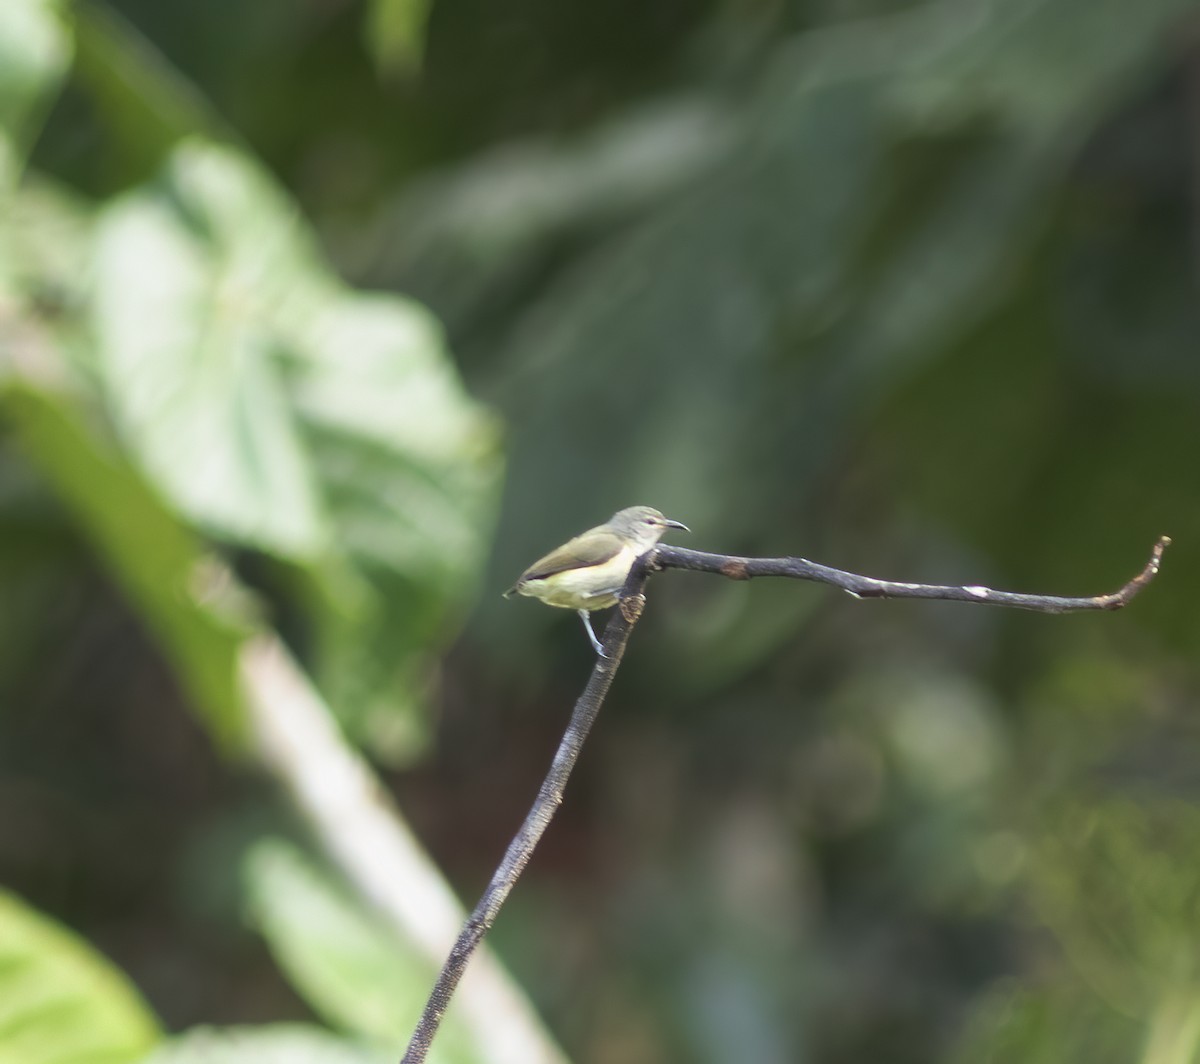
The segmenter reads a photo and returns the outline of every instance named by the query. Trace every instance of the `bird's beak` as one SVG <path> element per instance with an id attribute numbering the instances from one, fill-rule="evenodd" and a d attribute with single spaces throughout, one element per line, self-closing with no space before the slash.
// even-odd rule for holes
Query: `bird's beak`
<path id="1" fill-rule="evenodd" d="M 690 533 L 691 530 L 684 523 L 669 519 L 664 519 L 664 523 L 665 527 L 684 531 Z"/>

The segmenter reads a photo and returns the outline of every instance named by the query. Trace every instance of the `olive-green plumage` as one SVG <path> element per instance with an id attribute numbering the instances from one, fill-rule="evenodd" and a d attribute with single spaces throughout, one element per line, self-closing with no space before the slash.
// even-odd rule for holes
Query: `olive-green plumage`
<path id="1" fill-rule="evenodd" d="M 687 529 L 685 525 L 667 518 L 655 508 L 639 506 L 618 511 L 607 523 L 588 530 L 533 563 L 504 595 L 518 594 L 537 598 L 551 606 L 575 609 L 580 613 L 594 647 L 601 654 L 602 649 L 591 628 L 588 611 L 614 606 L 635 559 L 656 544 L 669 528 Z"/>

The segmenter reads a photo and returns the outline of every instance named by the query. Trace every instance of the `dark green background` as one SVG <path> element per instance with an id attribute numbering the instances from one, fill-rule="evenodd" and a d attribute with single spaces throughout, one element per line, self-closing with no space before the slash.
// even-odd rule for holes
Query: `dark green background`
<path id="1" fill-rule="evenodd" d="M 467 389 L 499 418 L 506 468 L 489 563 L 438 622 L 437 666 L 421 671 L 419 740 L 374 745 L 407 815 L 470 904 L 527 808 L 591 660 L 577 620 L 498 594 L 531 558 L 624 505 L 653 504 L 694 529 L 687 546 L 749 554 L 792 553 L 884 577 L 1072 594 L 1109 592 L 1138 570 L 1159 533 L 1175 537 L 1160 579 L 1124 613 L 1054 617 L 954 604 L 857 602 L 821 587 L 670 573 L 652 581 L 647 612 L 557 821 L 497 925 L 493 940 L 579 1064 L 678 1062 L 1192 1061 L 1200 1044 L 1200 753 L 1197 582 L 1200 575 L 1199 20 L 1180 0 L 574 2 L 435 0 L 419 54 L 374 62 L 366 8 L 356 2 L 126 1 L 80 8 L 90 28 L 32 154 L 32 171 L 98 204 L 156 176 L 182 125 L 230 139 L 261 160 L 296 200 L 337 272 L 353 285 L 408 294 L 438 314 Z M 155 641 L 13 441 L 3 443 L 0 644 L 0 880 L 81 931 L 129 973 L 169 1027 L 307 1017 L 239 916 L 234 857 L 245 841 L 285 818 L 271 790 L 212 750 Z M 303 658 L 314 646 L 303 594 L 271 551 L 234 543 L 228 553 Z M 145 111 L 114 87 L 112 41 L 142 52 L 170 86 Z"/>

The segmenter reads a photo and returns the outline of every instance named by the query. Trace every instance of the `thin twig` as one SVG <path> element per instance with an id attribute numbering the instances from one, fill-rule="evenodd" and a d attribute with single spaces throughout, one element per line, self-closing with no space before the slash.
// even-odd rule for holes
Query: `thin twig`
<path id="1" fill-rule="evenodd" d="M 1141 572 L 1114 593 L 1089 597 L 1068 597 L 1001 591 L 979 585 L 935 585 L 881 580 L 841 570 L 800 558 L 749 558 L 709 553 L 659 544 L 649 554 L 645 563 L 650 570 L 679 569 L 716 573 L 737 581 L 764 576 L 778 576 L 831 584 L 858 598 L 912 598 L 959 601 L 1007 606 L 1049 613 L 1059 613 L 1092 610 L 1115 610 L 1123 607 L 1157 575 L 1164 551 L 1171 541 L 1163 535 L 1153 547 L 1151 555 Z"/>
<path id="2" fill-rule="evenodd" d="M 566 783 L 615 676 L 630 634 L 644 607 L 644 587 L 650 572 L 674 569 L 708 572 L 739 580 L 768 575 L 828 583 L 860 598 L 920 598 L 996 604 L 1050 613 L 1120 609 L 1156 576 L 1170 537 L 1160 537 L 1142 571 L 1114 593 L 1090 597 L 1065 597 L 1007 592 L 976 585 L 954 586 L 885 581 L 793 557 L 768 559 L 714 554 L 658 544 L 635 564 L 624 587 L 620 609 L 616 610 L 604 633 L 605 656 L 598 657 L 584 692 L 577 701 L 557 753 L 530 812 L 457 939 L 439 975 L 401 1064 L 422 1064 L 452 996 L 475 949 L 487 933 L 562 800 Z"/>

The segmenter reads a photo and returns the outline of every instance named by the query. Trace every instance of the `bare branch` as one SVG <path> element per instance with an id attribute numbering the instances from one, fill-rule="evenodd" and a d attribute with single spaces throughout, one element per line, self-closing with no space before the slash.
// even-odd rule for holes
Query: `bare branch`
<path id="1" fill-rule="evenodd" d="M 715 573 L 736 580 L 772 575 L 830 584 L 860 598 L 920 598 L 1003 605 L 1050 613 L 1118 609 L 1128 603 L 1158 572 L 1169 537 L 1160 537 L 1142 571 L 1117 591 L 1106 595 L 1077 598 L 1004 592 L 981 586 L 948 586 L 886 581 L 829 567 L 801 558 L 750 558 L 709 553 L 658 544 L 634 564 L 623 590 L 620 608 L 615 611 L 604 633 L 604 654 L 598 657 L 584 692 L 577 701 L 559 748 L 531 809 L 455 943 L 439 976 L 400 1064 L 422 1064 L 468 962 L 490 928 L 562 800 L 566 783 L 615 676 L 632 630 L 644 608 L 644 587 L 650 572 L 678 569 Z"/>
<path id="2" fill-rule="evenodd" d="M 431 1042 L 471 956 L 486 935 L 562 801 L 566 783 L 618 669 L 632 628 L 640 617 L 644 605 L 643 588 L 648 575 L 644 559 L 634 566 L 624 587 L 620 608 L 614 611 L 604 633 L 604 654 L 597 658 L 586 687 L 576 703 L 555 756 L 534 803 L 483 894 L 460 933 L 438 977 L 400 1064 L 423 1064 Z"/>
<path id="3" fill-rule="evenodd" d="M 1163 535 L 1154 546 L 1150 557 L 1140 573 L 1115 592 L 1091 597 L 1067 597 L 1002 591 L 979 585 L 935 585 L 882 580 L 845 571 L 796 557 L 765 559 L 715 554 L 660 544 L 651 551 L 645 563 L 653 570 L 678 569 L 716 573 L 737 581 L 766 576 L 777 576 L 831 584 L 858 598 L 912 598 L 957 601 L 1008 606 L 1049 613 L 1059 613 L 1090 610 L 1115 610 L 1123 607 L 1157 575 L 1164 551 L 1171 541 Z"/>

